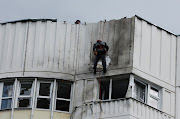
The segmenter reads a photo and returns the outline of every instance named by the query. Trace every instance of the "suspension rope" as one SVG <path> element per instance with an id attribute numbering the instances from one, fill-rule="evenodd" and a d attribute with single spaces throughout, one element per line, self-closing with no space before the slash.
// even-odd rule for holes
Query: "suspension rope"
<path id="1" fill-rule="evenodd" d="M 101 101 L 101 90 L 100 77 L 100 66 L 99 69 L 99 90 L 100 102 L 100 109 L 102 112 Z"/>

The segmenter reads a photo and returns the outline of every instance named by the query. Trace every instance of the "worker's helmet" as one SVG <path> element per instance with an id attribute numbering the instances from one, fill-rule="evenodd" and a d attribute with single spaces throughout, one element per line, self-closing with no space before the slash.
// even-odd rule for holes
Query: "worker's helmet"
<path id="1" fill-rule="evenodd" d="M 97 43 L 100 43 L 101 41 L 102 40 L 97 40 Z"/>

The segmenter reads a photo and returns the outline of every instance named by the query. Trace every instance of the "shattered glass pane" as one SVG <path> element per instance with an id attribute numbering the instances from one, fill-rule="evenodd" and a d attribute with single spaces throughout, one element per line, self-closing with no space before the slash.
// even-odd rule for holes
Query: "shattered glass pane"
<path id="1" fill-rule="evenodd" d="M 22 82 L 21 84 L 20 95 L 30 95 L 31 94 L 32 82 Z"/>

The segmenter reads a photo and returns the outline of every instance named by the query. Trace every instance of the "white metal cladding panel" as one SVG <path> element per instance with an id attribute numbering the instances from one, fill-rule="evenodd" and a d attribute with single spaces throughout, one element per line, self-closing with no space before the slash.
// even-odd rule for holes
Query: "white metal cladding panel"
<path id="1" fill-rule="evenodd" d="M 24 58 L 26 43 L 27 33 L 28 23 L 10 23 L 6 24 L 1 24 L 0 27 L 0 73 L 9 72 L 14 72 L 23 71 L 24 62 Z"/>
<path id="2" fill-rule="evenodd" d="M 135 29 L 134 46 L 133 67 L 143 72 L 160 79 L 164 81 L 173 85 L 175 85 L 175 72 L 176 52 L 176 36 L 170 34 L 163 30 L 161 30 L 154 26 L 147 23 L 136 18 L 135 23 Z"/>
<path id="3" fill-rule="evenodd" d="M 50 71 L 59 72 L 57 71 L 63 72 L 70 71 L 74 70 L 74 66 L 75 54 L 74 56 L 75 50 L 76 38 L 75 36 L 76 32 L 76 28 L 75 24 L 74 26 L 70 24 L 65 24 L 57 22 L 48 21 L 46 22 L 39 21 L 37 22 L 30 22 L 29 24 L 28 41 L 27 45 L 26 64 L 25 71 Z"/>
<path id="4" fill-rule="evenodd" d="M 163 109 L 162 110 L 167 113 L 173 115 L 175 115 L 175 93 L 172 92 L 168 90 L 164 89 L 163 92 L 163 98 L 162 102 L 163 100 L 162 107 Z"/>

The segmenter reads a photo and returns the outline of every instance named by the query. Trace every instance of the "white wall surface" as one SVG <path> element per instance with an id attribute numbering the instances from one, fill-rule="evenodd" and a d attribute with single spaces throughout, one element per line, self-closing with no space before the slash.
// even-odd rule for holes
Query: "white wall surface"
<path id="1" fill-rule="evenodd" d="M 143 20 L 136 18 L 135 21 L 135 30 L 134 45 L 133 64 L 134 71 L 136 72 L 136 70 L 156 78 L 156 79 L 161 80 L 161 81 L 170 85 L 175 86 L 175 77 L 176 57 L 176 42 L 177 38 L 176 36 L 156 27 Z"/>
<path id="2" fill-rule="evenodd" d="M 88 73 L 92 72 L 92 68 L 94 57 L 92 50 L 93 44 L 99 39 L 106 42 L 109 46 L 109 55 L 112 61 L 109 69 L 128 68 L 132 67 L 132 52 L 131 48 L 133 44 L 133 32 L 134 28 L 133 24 L 134 22 L 133 18 L 128 18 L 130 19 L 113 20 L 106 22 L 101 22 L 84 25 L 83 24 L 77 25 L 73 24 L 56 22 L 50 21 L 41 21 L 31 22 L 33 21 L 25 22 L 18 22 L 12 23 L 0 24 L 0 77 L 19 77 L 23 76 L 50 77 L 60 77 L 70 79 L 74 79 L 74 74 Z"/>
<path id="3" fill-rule="evenodd" d="M 152 25 L 147 23 L 146 21 L 140 20 L 136 17 L 135 24 L 135 29 L 134 48 L 133 67 L 136 69 L 141 71 L 158 79 L 170 84 L 171 85 L 175 85 L 175 77 L 176 49 L 176 36 L 173 35 Z"/>
<path id="4" fill-rule="evenodd" d="M 171 115 L 174 115 L 175 103 L 175 91 L 176 61 L 176 48 L 177 38 L 176 36 L 149 23 L 144 20 L 138 19 L 136 16 L 135 21 L 135 27 L 134 44 L 133 65 L 133 73 L 149 81 L 162 87 L 163 88 L 161 100 L 162 102 L 161 106 L 163 111 Z"/>

